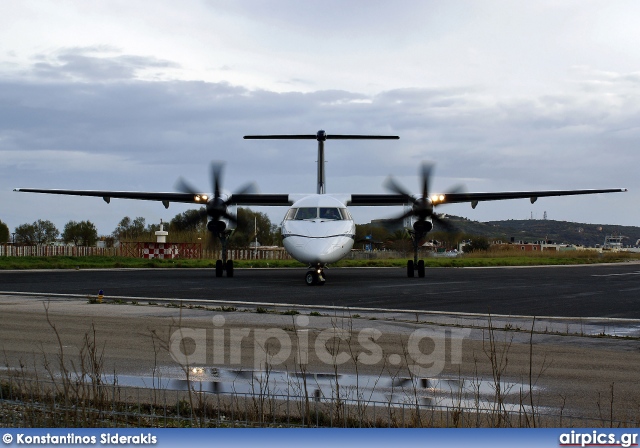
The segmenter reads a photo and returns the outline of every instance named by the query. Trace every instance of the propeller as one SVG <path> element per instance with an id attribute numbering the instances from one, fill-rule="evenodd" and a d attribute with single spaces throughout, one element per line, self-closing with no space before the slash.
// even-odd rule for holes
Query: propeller
<path id="1" fill-rule="evenodd" d="M 464 188 L 460 185 L 451 188 L 447 193 L 430 197 L 430 185 L 434 164 L 432 163 L 423 162 L 420 169 L 421 185 L 421 195 L 417 198 L 412 195 L 390 175 L 386 180 L 384 186 L 389 190 L 404 197 L 407 202 L 411 204 L 411 209 L 399 216 L 393 219 L 393 221 L 400 222 L 406 218 L 412 216 L 418 218 L 414 225 L 414 230 L 421 232 L 427 232 L 431 230 L 432 226 L 431 222 L 436 223 L 446 231 L 454 233 L 457 229 L 452 224 L 441 215 L 434 212 L 434 206 L 440 203 L 445 203 L 447 194 L 464 192 Z"/>
<path id="2" fill-rule="evenodd" d="M 179 178 L 176 187 L 177 190 L 184 193 L 193 194 L 196 200 L 206 201 L 206 206 L 199 211 L 198 215 L 193 218 L 192 223 L 197 221 L 207 216 L 217 227 L 213 229 L 209 227 L 209 230 L 214 230 L 223 231 L 226 226 L 222 220 L 223 218 L 235 224 L 237 223 L 237 217 L 229 212 L 227 208 L 230 204 L 230 200 L 233 195 L 226 200 L 222 198 L 222 182 L 224 167 L 223 162 L 211 162 L 211 183 L 213 191 L 213 197 L 210 198 L 202 194 L 197 190 L 183 178 Z M 256 192 L 256 187 L 254 183 L 249 183 L 244 185 L 237 191 L 233 194 L 250 194 Z"/>

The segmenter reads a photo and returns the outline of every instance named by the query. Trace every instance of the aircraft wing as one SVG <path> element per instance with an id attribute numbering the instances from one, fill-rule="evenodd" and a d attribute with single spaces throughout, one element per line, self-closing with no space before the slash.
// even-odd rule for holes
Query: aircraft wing
<path id="1" fill-rule="evenodd" d="M 586 189 L 582 190 L 561 190 L 539 191 L 509 192 L 477 193 L 452 193 L 434 196 L 432 198 L 434 205 L 439 205 L 451 203 L 457 203 L 470 202 L 474 208 L 478 202 L 485 201 L 527 198 L 533 203 L 540 197 L 563 196 L 592 194 L 622 192 L 626 192 L 628 189 Z M 383 206 L 407 204 L 407 197 L 399 194 L 352 194 L 350 199 L 347 204 L 353 206 Z"/>
<path id="2" fill-rule="evenodd" d="M 55 194 L 81 196 L 102 197 L 108 204 L 111 198 L 133 199 L 144 200 L 152 200 L 165 202 L 198 203 L 194 195 L 187 193 L 161 192 L 144 192 L 122 191 L 76 190 L 49 189 L 16 188 L 13 191 L 21 192 Z"/>
<path id="3" fill-rule="evenodd" d="M 81 196 L 100 197 L 107 203 L 113 198 L 160 201 L 167 209 L 170 202 L 201 204 L 206 203 L 206 193 L 199 194 L 167 192 L 100 191 L 96 190 L 74 190 L 18 188 L 13 191 L 24 192 Z M 529 198 L 533 204 L 539 197 L 578 195 L 623 192 L 628 189 L 589 189 L 585 190 L 564 190 L 512 192 L 476 193 L 450 193 L 439 196 L 433 202 L 435 206 L 450 203 L 457 203 L 470 202 L 474 208 L 477 203 L 483 201 Z M 227 200 L 228 205 L 283 206 L 291 206 L 295 201 L 294 195 L 282 194 L 232 194 Z M 407 204 L 407 197 L 399 194 L 352 194 L 346 195 L 346 205 L 355 206 L 390 206 Z"/>
<path id="4" fill-rule="evenodd" d="M 287 194 L 232 194 L 228 200 L 228 203 L 234 205 L 244 205 L 267 206 L 291 206 L 295 201 Z"/>
<path id="5" fill-rule="evenodd" d="M 208 195 L 204 193 L 200 194 L 168 192 L 144 192 L 122 191 L 75 190 L 48 189 L 17 188 L 13 191 L 22 192 L 97 197 L 101 197 L 105 202 L 109 203 L 112 198 L 144 200 L 161 201 L 167 209 L 170 202 L 198 204 L 205 204 Z M 278 205 L 282 206 L 291 205 L 293 202 L 287 194 L 238 194 L 236 195 L 231 195 L 227 201 L 231 205 Z"/>

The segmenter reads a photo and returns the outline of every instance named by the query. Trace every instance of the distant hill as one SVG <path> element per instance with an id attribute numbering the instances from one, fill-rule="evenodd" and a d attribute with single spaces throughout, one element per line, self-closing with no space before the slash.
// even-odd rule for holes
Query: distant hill
<path id="1" fill-rule="evenodd" d="M 550 220 L 514 220 L 479 222 L 452 215 L 447 215 L 447 219 L 461 231 L 472 235 L 483 236 L 493 239 L 500 239 L 506 242 L 510 241 L 512 237 L 517 241 L 528 241 L 549 240 L 554 242 L 589 246 L 602 245 L 606 235 L 624 235 L 623 244 L 633 246 L 640 237 L 640 227 L 602 224 L 587 224 L 571 222 Z M 435 231 L 441 230 L 436 226 Z"/>

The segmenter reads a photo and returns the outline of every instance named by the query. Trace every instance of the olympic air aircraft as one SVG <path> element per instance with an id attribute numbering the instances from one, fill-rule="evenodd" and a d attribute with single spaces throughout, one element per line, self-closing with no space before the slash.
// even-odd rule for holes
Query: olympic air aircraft
<path id="1" fill-rule="evenodd" d="M 445 193 L 434 194 L 430 191 L 431 165 L 423 162 L 421 173 L 421 190 L 419 195 L 411 194 L 389 176 L 385 184 L 392 194 L 326 194 L 325 186 L 324 142 L 333 139 L 353 140 L 359 139 L 396 140 L 399 136 L 363 135 L 331 135 L 320 129 L 316 134 L 290 135 L 248 135 L 244 139 L 297 139 L 318 140 L 317 177 L 317 194 L 302 195 L 292 194 L 257 194 L 252 184 L 248 184 L 235 193 L 229 194 L 223 192 L 221 187 L 222 167 L 220 163 L 212 163 L 212 178 L 213 194 L 209 195 L 196 190 L 183 179 L 179 180 L 177 188 L 181 192 L 141 192 L 43 189 L 21 188 L 13 191 L 100 197 L 107 203 L 113 198 L 161 201 L 167 209 L 171 202 L 205 205 L 197 219 L 208 217 L 207 227 L 222 243 L 222 259 L 216 261 L 216 277 L 233 277 L 233 261 L 227 258 L 227 242 L 236 227 L 237 219 L 233 212 L 235 206 L 249 205 L 260 206 L 290 206 L 281 225 L 284 247 L 291 256 L 309 267 L 304 279 L 307 285 L 324 285 L 326 280 L 324 270 L 330 264 L 338 261 L 351 252 L 355 237 L 355 223 L 347 208 L 351 206 L 404 206 L 409 208 L 395 220 L 404 223 L 413 243 L 414 257 L 407 262 L 407 277 L 425 277 L 424 260 L 418 260 L 418 245 L 436 223 L 450 231 L 454 227 L 434 211 L 435 207 L 446 204 L 468 202 L 474 208 L 482 201 L 529 198 L 532 204 L 540 197 L 622 192 L 628 190 L 622 189 L 469 193 L 457 188 Z"/>

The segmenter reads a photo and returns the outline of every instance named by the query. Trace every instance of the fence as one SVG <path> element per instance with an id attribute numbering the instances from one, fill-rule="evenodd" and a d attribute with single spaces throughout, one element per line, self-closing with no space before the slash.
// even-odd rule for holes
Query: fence
<path id="1" fill-rule="evenodd" d="M 284 248 L 255 249 L 247 248 L 245 249 L 234 249 L 228 250 L 228 258 L 234 260 L 291 260 L 292 258 Z M 204 250 L 202 258 L 209 259 L 220 259 L 222 256 L 220 250 Z"/>
<path id="2" fill-rule="evenodd" d="M 49 246 L 45 245 L 29 246 L 0 245 L 0 256 L 15 257 L 79 256 L 105 256 L 110 257 L 119 256 L 137 258 L 185 258 L 222 259 L 221 250 L 203 250 L 200 243 L 165 243 L 164 246 L 168 246 L 166 255 L 163 248 L 162 257 L 152 255 L 161 255 L 158 251 L 158 243 L 122 242 L 119 247 L 111 248 L 65 246 Z M 228 250 L 228 258 L 234 260 L 288 260 L 292 259 L 284 248 L 261 248 L 255 249 L 244 248 Z"/>
<path id="3" fill-rule="evenodd" d="M 422 427 L 638 427 L 638 421 L 619 421 L 603 418 L 593 418 L 527 411 L 524 406 L 511 411 L 495 405 L 492 409 L 426 404 L 411 399 L 401 402 L 367 400 L 364 396 L 356 399 L 345 399 L 339 395 L 325 396 L 300 390 L 301 394 L 273 394 L 264 383 L 257 384 L 254 393 L 221 393 L 214 390 L 203 391 L 186 381 L 187 387 L 182 390 L 120 386 L 115 382 L 106 385 L 99 380 L 93 382 L 67 381 L 51 381 L 9 377 L 0 380 L 0 427 L 27 427 L 193 427 Z"/>
<path id="4" fill-rule="evenodd" d="M 0 245 L 0 256 L 21 257 L 37 257 L 60 256 L 117 256 L 121 253 L 118 248 L 104 248 L 76 246 L 50 246 L 46 245 L 28 246 Z"/>
<path id="5" fill-rule="evenodd" d="M 202 258 L 202 245 L 199 243 L 160 243 L 138 242 L 121 242 L 119 247 L 121 256 L 137 258 L 154 259 L 197 259 Z"/>

